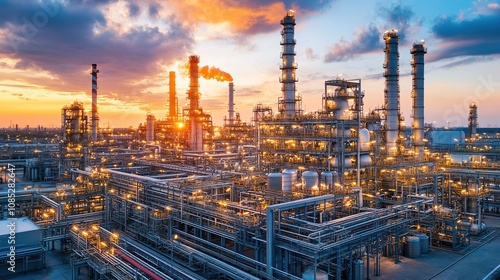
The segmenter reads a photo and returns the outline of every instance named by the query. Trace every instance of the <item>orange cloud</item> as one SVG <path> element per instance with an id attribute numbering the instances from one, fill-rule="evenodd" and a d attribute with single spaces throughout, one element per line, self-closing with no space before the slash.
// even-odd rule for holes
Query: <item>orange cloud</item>
<path id="1" fill-rule="evenodd" d="M 171 1 L 171 5 L 176 9 L 176 14 L 179 20 L 183 20 L 188 24 L 206 23 L 211 24 L 227 24 L 232 32 L 253 33 L 271 30 L 276 26 L 277 28 L 279 22 L 283 17 L 286 11 L 285 5 L 281 2 L 277 2 L 266 5 L 262 5 L 257 7 L 249 7 L 232 5 L 223 0 L 205 1 L 194 0 L 196 1 Z"/>

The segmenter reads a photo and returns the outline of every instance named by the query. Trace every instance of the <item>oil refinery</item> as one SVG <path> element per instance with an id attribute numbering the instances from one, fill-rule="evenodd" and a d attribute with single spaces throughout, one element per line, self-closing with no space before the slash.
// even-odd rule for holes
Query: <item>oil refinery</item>
<path id="1" fill-rule="evenodd" d="M 5 131 L 0 141 L 2 189 L 0 195 L 2 214 L 0 236 L 2 246 L 10 240 L 9 221 L 16 219 L 15 256 L 10 255 L 11 247 L 1 247 L 1 277 L 12 277 L 8 269 L 14 262 L 18 279 L 54 272 L 54 258 L 64 261 L 68 273 L 64 279 L 270 279 L 446 279 L 454 264 L 499 243 L 500 191 L 500 129 L 480 128 L 481 107 L 470 103 L 467 128 L 439 128 L 425 122 L 424 98 L 432 98 L 425 90 L 425 58 L 427 50 L 424 40 L 415 42 L 410 50 L 399 48 L 400 31 L 392 29 L 382 34 L 385 60 L 381 68 L 385 83 L 381 108 L 365 110 L 362 78 L 324 80 L 324 91 L 319 97 L 321 108 L 306 112 L 303 108 L 296 63 L 295 14 L 289 10 L 282 19 L 280 65 L 276 72 L 282 94 L 276 93 L 277 108 L 259 102 L 253 107 L 251 120 L 245 121 L 234 107 L 238 102 L 238 84 L 230 75 L 215 68 L 199 67 L 203 57 L 194 54 L 184 58 L 189 75 L 186 106 L 179 106 L 175 71 L 169 71 L 165 100 L 168 107 L 164 117 L 148 113 L 130 129 L 104 128 L 99 117 L 98 64 L 90 64 L 92 104 L 75 101 L 60 110 L 60 128 L 31 131 Z M 227 116 L 221 126 L 215 125 L 210 112 L 201 107 L 200 80 L 207 72 L 227 84 Z M 468 279 L 499 279 L 498 257 L 494 254 L 483 257 L 483 271 Z M 410 52 L 411 92 L 400 92 L 400 52 Z M 401 94 L 411 95 L 411 126 L 406 126 L 399 107 Z M 436 259 L 453 260 L 439 266 Z"/>

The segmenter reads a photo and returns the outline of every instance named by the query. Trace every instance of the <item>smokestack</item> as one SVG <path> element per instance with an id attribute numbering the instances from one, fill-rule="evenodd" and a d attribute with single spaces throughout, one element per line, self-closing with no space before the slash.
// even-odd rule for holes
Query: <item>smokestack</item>
<path id="1" fill-rule="evenodd" d="M 201 110 L 200 112 L 199 103 L 200 95 L 198 90 L 199 88 L 199 56 L 191 55 L 189 58 L 189 67 L 190 81 L 188 94 L 188 98 L 190 101 L 189 113 L 190 125 L 190 148 L 195 151 L 203 151 L 203 139 L 202 124 L 200 119 L 199 121 Z"/>
<path id="2" fill-rule="evenodd" d="M 286 15 L 281 21 L 281 25 L 283 25 L 283 29 L 281 33 L 282 37 L 281 46 L 282 44 L 282 51 L 281 55 L 282 61 L 280 68 L 283 71 L 279 80 L 282 85 L 282 96 L 279 102 L 279 111 L 287 117 L 291 117 L 295 115 L 296 111 L 296 105 L 297 99 L 295 95 L 296 93 L 296 88 L 295 83 L 297 82 L 296 75 L 297 64 L 295 62 L 295 49 L 296 42 L 294 38 L 294 29 L 295 23 L 294 12 L 293 10 L 289 10 Z"/>
<path id="3" fill-rule="evenodd" d="M 398 46 L 399 36 L 398 31 L 393 29 L 393 30 L 385 32 L 383 37 L 386 44 L 384 51 L 385 53 L 384 74 L 386 85 L 384 90 L 386 118 L 386 150 L 389 155 L 396 155 L 398 152 L 399 124 L 400 115 L 399 108 L 399 57 Z"/>
<path id="4" fill-rule="evenodd" d="M 97 70 L 97 64 L 92 64 L 92 73 L 91 71 L 92 79 L 92 107 L 91 114 L 92 124 L 91 122 L 92 129 L 92 133 L 91 137 L 92 141 L 97 141 L 98 120 L 99 120 L 98 116 L 97 107 L 97 73 L 99 73 L 99 70 Z"/>
<path id="5" fill-rule="evenodd" d="M 424 155 L 424 79 L 424 56 L 427 52 L 424 41 L 414 43 L 410 53 L 412 57 L 411 63 L 412 67 L 412 90 L 413 112 L 412 111 L 413 119 L 413 135 L 414 151 L 418 159 L 422 159 Z"/>
<path id="6" fill-rule="evenodd" d="M 471 103 L 469 107 L 470 111 L 469 112 L 469 133 L 470 141 L 473 142 L 476 140 L 476 135 L 478 123 L 477 118 L 478 118 L 477 113 L 477 106 L 475 103 Z"/>
<path id="7" fill-rule="evenodd" d="M 234 87 L 234 83 L 230 81 L 228 86 L 229 88 L 229 111 L 228 109 L 229 117 L 229 124 L 232 125 L 234 124 Z"/>
<path id="8" fill-rule="evenodd" d="M 199 56 L 195 55 L 191 55 L 190 57 L 189 55 L 189 73 L 190 81 L 188 94 L 188 98 L 190 101 L 190 110 L 195 110 L 199 108 L 199 94 L 198 90 L 199 86 L 199 73 L 198 75 L 199 67 L 198 65 L 199 61 Z"/>
<path id="9" fill-rule="evenodd" d="M 170 70 L 169 75 L 169 117 L 174 120 L 177 119 L 177 107 L 176 88 L 176 82 L 175 77 L 176 79 L 175 72 Z"/>

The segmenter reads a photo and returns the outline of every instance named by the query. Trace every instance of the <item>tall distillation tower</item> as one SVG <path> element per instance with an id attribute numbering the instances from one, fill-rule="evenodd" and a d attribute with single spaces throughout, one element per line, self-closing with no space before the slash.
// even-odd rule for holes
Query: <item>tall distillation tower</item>
<path id="1" fill-rule="evenodd" d="M 177 114 L 178 116 L 177 107 L 177 99 L 176 94 L 177 96 L 176 89 L 176 76 L 174 71 L 170 71 L 169 74 L 169 118 L 174 121 L 177 120 Z"/>
<path id="2" fill-rule="evenodd" d="M 234 83 L 233 82 L 229 82 L 228 86 L 229 102 L 229 107 L 228 111 L 229 117 L 229 125 L 234 125 L 234 87 Z"/>
<path id="3" fill-rule="evenodd" d="M 469 119 L 468 117 L 469 125 L 469 137 L 471 142 L 472 142 L 476 141 L 476 137 L 478 122 L 477 110 L 477 106 L 475 103 L 471 103 L 469 107 L 470 111 L 469 112 Z"/>
<path id="4" fill-rule="evenodd" d="M 412 55 L 411 66 L 412 64 L 412 90 L 413 112 L 412 111 L 413 119 L 413 142 L 415 155 L 418 159 L 422 159 L 424 155 L 424 79 L 424 56 L 427 52 L 424 41 L 415 42 L 410 52 Z"/>
<path id="5" fill-rule="evenodd" d="M 97 141 L 98 122 L 99 120 L 97 109 L 97 73 L 99 73 L 99 71 L 97 68 L 97 64 L 92 64 L 92 73 L 91 71 L 92 79 L 92 100 L 91 119 L 91 123 L 92 129 L 91 140 L 93 141 Z"/>
<path id="6" fill-rule="evenodd" d="M 384 72 L 385 82 L 386 83 L 384 93 L 385 101 L 384 105 L 385 109 L 386 150 L 388 155 L 398 155 L 399 129 L 400 131 L 399 124 L 400 119 L 399 104 L 400 93 L 399 84 L 399 57 L 398 46 L 399 36 L 398 31 L 393 29 L 393 30 L 385 32 L 383 37 L 386 45 L 384 50 L 385 54 Z"/>
<path id="7" fill-rule="evenodd" d="M 281 21 L 281 25 L 283 25 L 283 29 L 281 33 L 282 37 L 281 46 L 282 44 L 282 54 L 281 52 L 282 63 L 280 66 L 282 73 L 279 80 L 282 85 L 282 96 L 279 102 L 279 112 L 285 117 L 293 117 L 296 113 L 300 113 L 300 108 L 296 108 L 301 105 L 296 103 L 301 101 L 296 96 L 296 81 L 297 83 L 296 74 L 297 64 L 295 61 L 295 50 L 296 41 L 294 38 L 294 33 L 295 19 L 293 10 L 289 10 L 286 15 Z"/>

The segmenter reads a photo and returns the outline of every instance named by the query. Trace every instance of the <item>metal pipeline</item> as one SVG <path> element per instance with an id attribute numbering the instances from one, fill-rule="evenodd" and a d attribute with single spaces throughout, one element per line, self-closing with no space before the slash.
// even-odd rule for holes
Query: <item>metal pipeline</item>
<path id="1" fill-rule="evenodd" d="M 154 273 L 150 270 L 133 259 L 119 250 L 118 249 L 114 249 L 114 253 L 121 256 L 122 258 L 136 267 L 145 273 L 153 279 L 158 280 L 163 280 L 165 279 L 161 277 Z"/>

